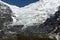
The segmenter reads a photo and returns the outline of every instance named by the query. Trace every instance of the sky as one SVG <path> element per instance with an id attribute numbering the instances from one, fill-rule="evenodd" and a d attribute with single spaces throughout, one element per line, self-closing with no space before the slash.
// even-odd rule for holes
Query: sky
<path id="1" fill-rule="evenodd" d="M 39 1 L 40 0 L 1 0 L 3 1 L 10 4 L 15 5 L 21 7 L 23 7 L 32 3 Z"/>

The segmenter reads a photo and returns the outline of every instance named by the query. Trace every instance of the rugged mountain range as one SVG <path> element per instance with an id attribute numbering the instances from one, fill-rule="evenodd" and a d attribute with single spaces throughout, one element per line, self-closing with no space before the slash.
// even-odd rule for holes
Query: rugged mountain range
<path id="1" fill-rule="evenodd" d="M 20 21 L 19 21 L 20 19 L 17 19 L 17 17 L 16 16 L 13 16 L 14 13 L 13 12 L 9 6 L 9 5 L 7 5 L 1 2 L 0 2 L 0 36 L 2 39 L 4 37 L 12 36 L 14 34 L 15 35 L 15 34 L 21 34 L 22 33 L 26 35 L 34 35 L 34 34 L 45 35 L 50 33 L 59 33 L 60 31 L 57 32 L 57 31 L 60 28 L 59 25 L 60 25 L 60 5 L 57 11 L 54 13 L 54 15 L 51 16 L 50 14 L 50 18 L 47 18 L 44 22 L 44 23 L 35 23 L 32 21 L 33 22 L 33 25 L 30 25 L 31 23 L 29 25 L 27 24 L 26 28 L 24 28 L 25 27 L 25 23 L 24 24 L 23 23 L 18 25 L 16 24 L 17 23 L 17 21 L 20 23 Z M 13 17 L 15 17 L 16 19 L 17 20 L 16 22 L 14 22 L 14 18 Z M 22 18 L 24 18 L 23 16 Z M 20 11 L 20 10 L 19 10 Z M 38 17 L 38 16 L 37 17 Z M 33 18 L 32 18 L 33 19 Z M 28 19 L 27 19 L 28 20 Z M 26 21 L 26 20 L 25 20 Z M 15 24 L 14 24 L 15 23 Z M 24 29 L 23 28 L 24 28 Z"/>

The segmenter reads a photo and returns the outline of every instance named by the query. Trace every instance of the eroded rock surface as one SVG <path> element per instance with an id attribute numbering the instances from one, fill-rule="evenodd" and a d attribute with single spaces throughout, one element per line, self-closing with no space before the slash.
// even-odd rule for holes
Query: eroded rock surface
<path id="1" fill-rule="evenodd" d="M 5 36 L 5 33 L 4 33 L 7 28 L 6 24 L 7 25 L 9 25 L 11 21 L 12 23 L 13 19 L 11 17 L 12 12 L 8 6 L 2 3 L 0 3 L 0 37 Z"/>

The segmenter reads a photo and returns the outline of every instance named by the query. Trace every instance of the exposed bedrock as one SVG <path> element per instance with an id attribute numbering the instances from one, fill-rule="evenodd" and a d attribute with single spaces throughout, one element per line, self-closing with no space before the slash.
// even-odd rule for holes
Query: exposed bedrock
<path id="1" fill-rule="evenodd" d="M 7 26 L 5 25 L 7 25 L 14 20 L 11 18 L 11 16 L 12 12 L 8 6 L 2 3 L 0 3 L 0 37 L 4 36 L 4 32 L 7 28 Z"/>

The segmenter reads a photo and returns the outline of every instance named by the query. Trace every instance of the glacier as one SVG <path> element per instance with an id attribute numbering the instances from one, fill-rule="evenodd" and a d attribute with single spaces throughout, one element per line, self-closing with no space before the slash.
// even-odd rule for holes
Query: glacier
<path id="1" fill-rule="evenodd" d="M 50 18 L 50 16 L 53 16 L 55 12 L 56 12 L 58 7 L 60 4 L 60 0 L 40 0 L 34 3 L 32 3 L 26 6 L 22 7 L 21 8 L 14 5 L 11 5 L 2 1 L 0 1 L 1 2 L 9 6 L 13 12 L 12 16 L 13 20 L 12 24 L 10 25 L 22 25 L 23 23 L 24 27 L 21 29 L 24 29 L 28 27 L 26 26 L 33 25 L 34 25 L 34 23 L 38 24 L 39 22 L 40 24 L 45 22 L 47 18 Z"/>

